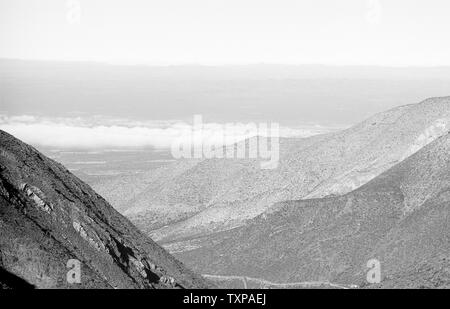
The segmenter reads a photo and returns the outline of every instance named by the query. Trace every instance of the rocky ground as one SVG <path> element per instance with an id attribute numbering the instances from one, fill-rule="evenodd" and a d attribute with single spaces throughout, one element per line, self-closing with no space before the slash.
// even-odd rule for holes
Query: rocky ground
<path id="1" fill-rule="evenodd" d="M 0 269 L 3 274 L 1 282 L 2 287 L 13 287 L 19 285 L 27 285 L 39 288 L 202 288 L 209 287 L 209 283 L 186 268 L 178 261 L 137 229 L 88 186 L 59 164 L 8 134 L 0 130 Z M 67 281 L 68 265 L 69 260 L 78 260 L 81 264 L 81 282 L 77 284 Z"/>
<path id="2" fill-rule="evenodd" d="M 197 249 L 177 253 L 177 256 L 193 268 L 209 274 L 249 276 L 281 283 L 305 281 L 327 281 L 335 284 L 354 285 L 364 288 L 450 288 L 450 155 L 450 135 L 447 134 L 358 189 L 342 196 L 325 198 L 282 202 L 275 205 L 270 212 L 253 219 L 243 227 L 206 237 L 201 241 L 197 240 Z M 367 262 L 373 258 L 380 262 L 382 283 L 375 285 L 369 284 L 366 279 L 368 270 Z"/>

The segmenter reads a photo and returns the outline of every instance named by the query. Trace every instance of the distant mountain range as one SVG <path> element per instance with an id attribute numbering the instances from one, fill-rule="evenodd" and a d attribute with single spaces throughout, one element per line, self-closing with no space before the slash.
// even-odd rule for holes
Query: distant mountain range
<path id="1" fill-rule="evenodd" d="M 101 116 L 139 120 L 165 120 L 169 119 L 190 120 L 194 113 L 202 113 L 207 121 L 222 123 L 226 122 L 273 121 L 287 124 L 318 123 L 324 125 L 345 125 L 355 123 L 376 113 L 400 105 L 416 102 L 422 98 L 447 95 L 450 91 L 450 67 L 403 67 L 302 65 L 272 65 L 268 64 L 228 66 L 175 65 L 171 66 L 113 65 L 90 62 L 70 62 L 0 59 L 0 114 L 9 112 L 13 115 L 38 115 L 50 117 L 76 117 Z"/>
<path id="2" fill-rule="evenodd" d="M 186 160 L 137 176 L 113 178 L 107 181 L 94 184 L 95 189 L 145 232 L 162 243 L 170 243 L 187 238 L 201 237 L 207 234 L 226 230 L 244 225 L 247 221 L 269 210 L 275 203 L 288 200 L 319 198 L 345 194 L 360 187 L 446 133 L 450 130 L 450 97 L 428 99 L 420 103 L 403 106 L 378 114 L 361 123 L 343 131 L 301 139 L 282 139 L 280 147 L 280 167 L 274 170 L 261 170 L 257 160 L 232 160 L 226 159 Z"/>
<path id="3" fill-rule="evenodd" d="M 211 285 L 205 280 L 187 269 L 178 261 L 137 229 L 88 186 L 73 175 L 61 165 L 47 158 L 30 146 L 23 143 L 7 133 L 0 131 L 0 288 L 206 288 Z M 76 265 L 80 266 L 80 284 L 67 280 L 69 271 Z"/>

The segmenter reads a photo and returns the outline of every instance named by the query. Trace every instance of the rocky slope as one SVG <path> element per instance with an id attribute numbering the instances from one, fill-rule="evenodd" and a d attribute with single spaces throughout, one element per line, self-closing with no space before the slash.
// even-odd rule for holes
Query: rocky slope
<path id="1" fill-rule="evenodd" d="M 136 177 L 114 179 L 93 186 L 144 231 L 163 243 L 186 237 L 200 236 L 212 232 L 236 227 L 266 211 L 276 202 L 295 199 L 316 198 L 347 193 L 363 185 L 445 133 L 450 130 L 450 97 L 430 99 L 420 103 L 399 107 L 379 114 L 351 128 L 340 132 L 303 139 L 290 139 L 281 141 L 279 167 L 274 170 L 261 170 L 258 160 L 241 160 L 215 159 L 177 162 L 171 166 Z M 131 199 L 126 192 L 133 192 Z"/>
<path id="2" fill-rule="evenodd" d="M 246 276 L 259 278 L 282 283 L 305 281 L 321 281 L 365 287 L 386 288 L 450 288 L 450 134 L 447 134 L 353 192 L 337 197 L 281 202 L 272 207 L 271 211 L 249 221 L 247 225 L 230 231 L 218 233 L 195 243 L 197 249 L 180 253 L 178 257 L 196 269 L 208 274 Z M 366 282 L 367 262 L 372 259 L 380 260 L 382 283 L 372 286 Z"/>
<path id="3" fill-rule="evenodd" d="M 209 283 L 189 270 L 164 250 L 140 232 L 87 185 L 74 176 L 61 165 L 45 157 L 33 148 L 21 142 L 5 132 L 0 131 L 0 269 L 1 275 L 0 286 L 4 288 L 26 287 L 47 288 L 201 288 L 208 287 Z M 67 279 L 67 274 L 72 266 L 68 264 L 69 260 L 78 260 L 81 264 L 81 284 L 71 284 Z"/>

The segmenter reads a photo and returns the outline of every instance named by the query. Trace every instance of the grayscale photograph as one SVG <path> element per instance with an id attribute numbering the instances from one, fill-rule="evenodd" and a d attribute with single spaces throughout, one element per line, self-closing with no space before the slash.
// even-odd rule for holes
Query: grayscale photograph
<path id="1" fill-rule="evenodd" d="M 450 2 L 446 0 L 146 0 L 0 0 L 0 290 L 65 289 L 99 290 L 150 289 L 167 290 L 149 293 L 173 306 L 191 304 L 211 306 L 249 304 L 264 308 L 303 290 L 450 289 Z"/>

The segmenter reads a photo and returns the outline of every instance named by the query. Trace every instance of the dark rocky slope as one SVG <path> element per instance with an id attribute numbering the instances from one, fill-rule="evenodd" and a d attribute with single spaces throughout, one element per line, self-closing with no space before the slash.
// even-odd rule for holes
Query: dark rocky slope
<path id="1" fill-rule="evenodd" d="M 164 250 L 140 232 L 125 218 L 117 212 L 100 196 L 87 185 L 74 176 L 61 165 L 47 158 L 31 147 L 21 142 L 5 132 L 0 131 L 0 267 L 2 275 L 1 287 L 72 288 L 206 288 L 209 284 L 202 278 L 194 274 Z M 81 284 L 71 284 L 67 282 L 67 262 L 72 259 L 81 261 Z"/>
<path id="2" fill-rule="evenodd" d="M 252 220 L 244 227 L 216 234 L 203 241 L 196 240 L 200 249 L 179 253 L 178 257 L 189 265 L 208 274 L 248 276 L 279 282 L 327 281 L 335 283 L 370 287 L 366 281 L 367 261 L 377 258 L 381 264 L 382 283 L 371 287 L 418 288 L 422 287 L 439 288 L 450 288 L 450 136 L 447 134 L 355 191 L 339 197 L 283 202 L 276 204 L 271 211 Z"/>

